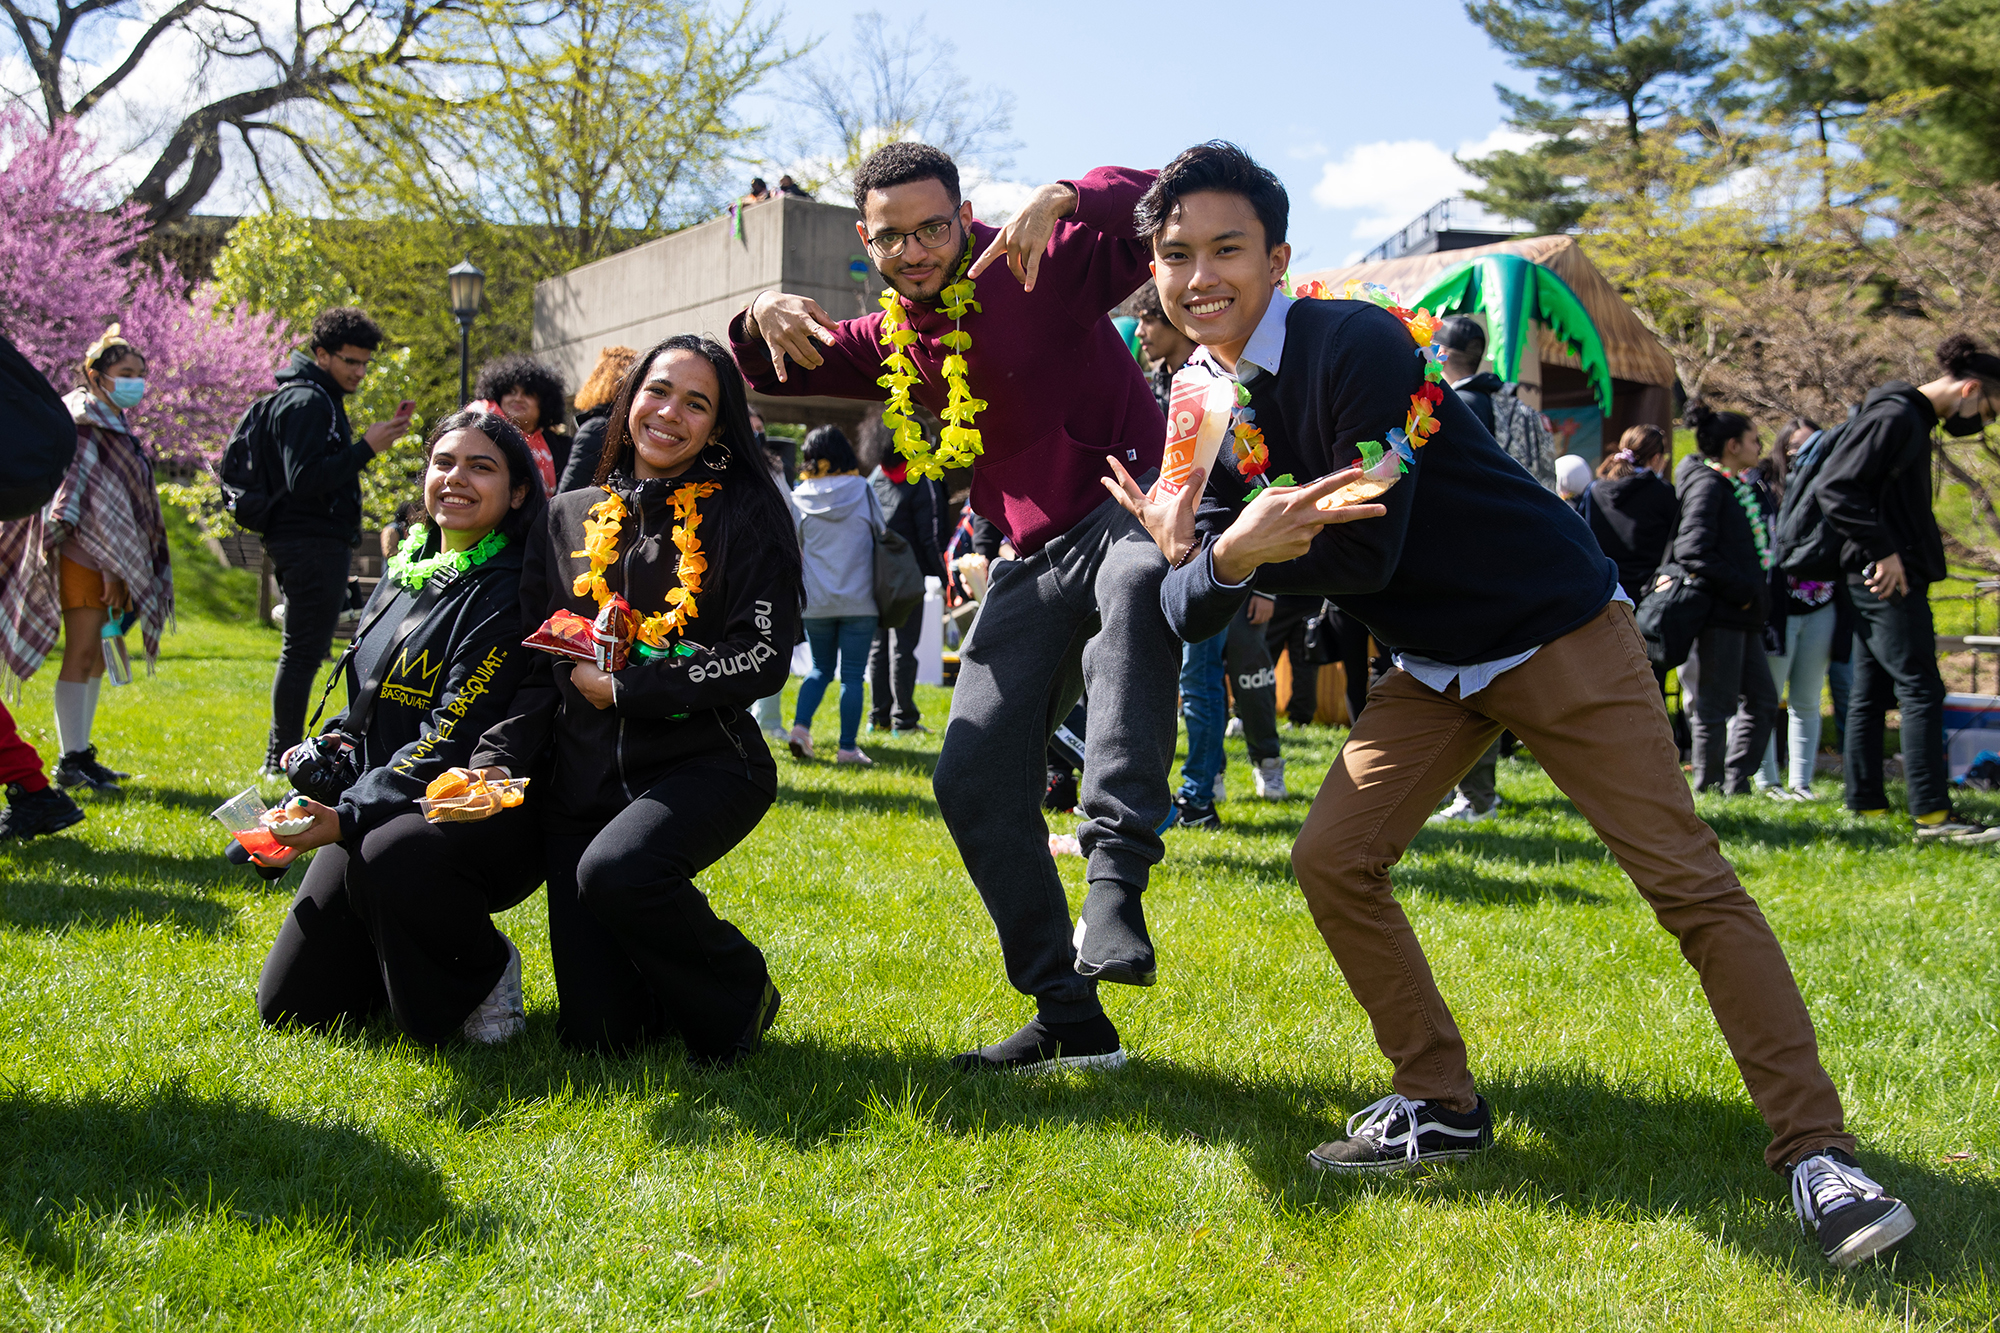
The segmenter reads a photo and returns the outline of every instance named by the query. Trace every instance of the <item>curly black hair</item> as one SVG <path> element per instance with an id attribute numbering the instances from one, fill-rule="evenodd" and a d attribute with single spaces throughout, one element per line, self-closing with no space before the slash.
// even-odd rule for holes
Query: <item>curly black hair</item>
<path id="1" fill-rule="evenodd" d="M 511 353 L 486 362 L 478 371 L 473 397 L 498 403 L 509 390 L 518 388 L 539 400 L 538 430 L 561 426 L 565 417 L 566 386 L 559 373 L 526 353 Z"/>
<path id="2" fill-rule="evenodd" d="M 374 352 L 385 338 L 382 331 L 364 311 L 358 308 L 342 306 L 324 310 L 312 321 L 309 346 L 335 353 L 347 345 Z"/>
<path id="3" fill-rule="evenodd" d="M 854 202 L 857 210 L 866 214 L 865 202 L 869 192 L 930 179 L 939 180 L 955 208 L 961 199 L 959 171 L 949 155 L 929 145 L 904 141 L 881 144 L 862 161 L 854 176 Z"/>

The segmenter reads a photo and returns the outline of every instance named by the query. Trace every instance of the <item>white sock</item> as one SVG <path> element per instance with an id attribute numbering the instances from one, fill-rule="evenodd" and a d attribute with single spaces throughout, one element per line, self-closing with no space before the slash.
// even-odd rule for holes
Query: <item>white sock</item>
<path id="1" fill-rule="evenodd" d="M 65 756 L 85 747 L 89 728 L 90 704 L 90 689 L 87 683 L 57 680 L 52 689 L 59 750 Z"/>
<path id="2" fill-rule="evenodd" d="M 86 707 L 83 716 L 82 740 L 78 748 L 86 748 L 90 746 L 95 714 L 98 707 L 100 691 L 104 680 L 103 675 L 94 675 L 86 683 Z"/>

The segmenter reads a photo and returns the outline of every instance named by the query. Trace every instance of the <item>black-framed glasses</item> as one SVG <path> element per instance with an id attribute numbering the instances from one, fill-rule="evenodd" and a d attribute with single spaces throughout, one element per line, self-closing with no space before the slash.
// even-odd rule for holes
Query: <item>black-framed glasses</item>
<path id="1" fill-rule="evenodd" d="M 869 238 L 867 245 L 880 258 L 895 258 L 903 252 L 909 239 L 914 238 L 926 249 L 938 249 L 944 245 L 954 226 L 954 218 L 924 224 L 912 232 L 885 231 Z"/>
<path id="2" fill-rule="evenodd" d="M 333 357 L 351 368 L 364 372 L 369 369 L 371 362 L 369 358 L 354 358 L 334 351 Z"/>

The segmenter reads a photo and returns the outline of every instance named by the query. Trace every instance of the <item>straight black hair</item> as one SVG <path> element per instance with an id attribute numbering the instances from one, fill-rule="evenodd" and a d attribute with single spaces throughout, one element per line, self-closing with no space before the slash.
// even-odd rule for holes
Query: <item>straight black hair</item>
<path id="1" fill-rule="evenodd" d="M 691 352 L 706 359 L 715 371 L 720 395 L 713 434 L 698 456 L 721 476 L 720 511 L 725 517 L 723 539 L 764 541 L 777 548 L 780 585 L 803 605 L 804 581 L 796 530 L 796 512 L 772 475 L 765 449 L 759 446 L 752 428 L 744 380 L 730 353 L 710 338 L 696 334 L 679 334 L 664 339 L 637 356 L 622 378 L 609 414 L 604 445 L 594 480 L 601 487 L 616 474 L 633 475 L 635 450 L 629 420 L 637 394 L 658 358 L 674 350 Z M 711 457 L 712 448 L 723 454 L 719 462 Z"/>
<path id="2" fill-rule="evenodd" d="M 1267 252 L 1286 241 L 1289 209 L 1288 195 L 1280 179 L 1237 146 L 1224 140 L 1212 140 L 1186 149 L 1162 169 L 1135 208 L 1134 221 L 1138 234 L 1154 239 L 1169 224 L 1183 196 L 1208 191 L 1236 194 L 1247 199 L 1262 225 Z"/>
<path id="3" fill-rule="evenodd" d="M 507 461 L 509 489 L 526 484 L 529 493 L 519 509 L 510 509 L 495 528 L 513 544 L 524 540 L 546 508 L 547 498 L 541 474 L 523 434 L 506 417 L 481 411 L 462 410 L 445 417 L 433 429 L 426 442 L 425 470 L 443 437 L 460 430 L 476 431 L 492 441 Z M 429 534 L 425 550 L 436 551 L 440 534 L 435 521 L 426 510 L 424 522 Z"/>

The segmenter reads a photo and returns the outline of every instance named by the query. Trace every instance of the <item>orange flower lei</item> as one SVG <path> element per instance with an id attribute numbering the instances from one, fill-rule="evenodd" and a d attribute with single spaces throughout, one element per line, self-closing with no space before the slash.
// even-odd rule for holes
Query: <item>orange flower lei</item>
<path id="1" fill-rule="evenodd" d="M 685 483 L 671 494 L 674 521 L 671 539 L 680 554 L 677 568 L 679 585 L 667 592 L 668 611 L 643 616 L 636 630 L 637 641 L 656 649 L 668 648 L 668 636 L 683 632 L 688 622 L 698 616 L 696 602 L 708 564 L 696 534 L 701 522 L 697 501 L 721 490 L 718 482 Z M 600 607 L 612 596 L 603 574 L 620 558 L 616 545 L 628 510 L 620 497 L 607 489 L 607 498 L 591 507 L 586 521 L 584 549 L 570 553 L 575 557 L 587 557 L 590 567 L 573 581 L 574 595 L 590 595 Z"/>

